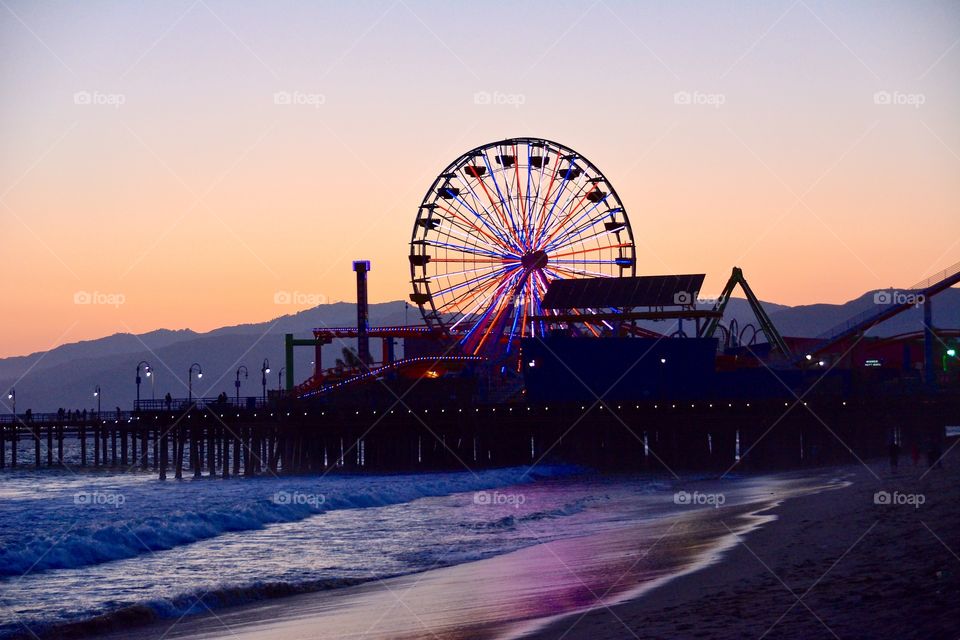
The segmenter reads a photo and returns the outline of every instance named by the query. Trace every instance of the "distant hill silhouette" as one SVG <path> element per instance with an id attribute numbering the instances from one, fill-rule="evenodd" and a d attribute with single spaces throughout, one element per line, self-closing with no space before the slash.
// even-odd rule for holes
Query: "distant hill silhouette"
<path id="1" fill-rule="evenodd" d="M 192 361 L 201 363 L 205 377 L 194 381 L 194 395 L 234 394 L 235 371 L 241 363 L 249 369 L 249 378 L 241 378 L 241 396 L 261 394 L 261 363 L 268 357 L 273 371 L 268 376 L 268 388 L 276 389 L 284 357 L 282 335 L 287 332 L 306 337 L 315 326 L 354 326 L 357 308 L 351 303 L 343 302 L 323 305 L 265 322 L 224 327 L 205 333 L 162 329 L 138 335 L 123 333 L 97 339 L 62 345 L 46 352 L 0 359 L 0 391 L 5 391 L 16 382 L 18 410 L 54 411 L 58 408 L 89 408 L 95 406 L 93 387 L 101 385 L 103 410 L 131 406 L 135 397 L 135 366 L 141 359 L 151 362 L 156 373 L 151 390 L 151 379 L 143 378 L 141 398 L 162 397 L 169 391 L 175 397 L 186 396 L 186 373 Z M 786 336 L 814 337 L 874 305 L 874 291 L 843 304 L 820 304 L 790 307 L 769 303 L 762 303 L 778 329 Z M 416 324 L 421 321 L 418 309 L 401 301 L 370 304 L 372 325 Z M 949 289 L 934 300 L 934 324 L 942 328 L 960 328 L 960 289 Z M 873 329 L 869 334 L 887 336 L 921 329 L 921 309 L 899 315 Z M 755 321 L 745 299 L 733 298 L 728 305 L 725 321 L 736 318 L 741 327 Z M 302 381 L 312 373 L 312 349 L 297 348 L 295 378 Z M 343 347 L 355 345 L 350 341 L 323 347 L 323 366 L 331 366 Z M 648 323 L 653 330 L 668 331 L 664 323 Z M 380 341 L 372 342 L 373 357 L 379 357 Z M 687 333 L 693 333 L 692 324 L 688 324 Z"/>

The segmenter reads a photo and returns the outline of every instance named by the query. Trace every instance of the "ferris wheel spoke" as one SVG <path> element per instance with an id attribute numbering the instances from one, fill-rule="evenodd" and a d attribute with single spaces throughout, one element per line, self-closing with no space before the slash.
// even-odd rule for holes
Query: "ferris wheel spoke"
<path id="1" fill-rule="evenodd" d="M 596 337 L 600 337 L 600 332 L 593 327 L 593 323 L 587 320 L 583 320 L 582 322 L 587 329 Z M 575 316 L 583 316 L 587 315 L 577 310 L 573 310 Z"/>
<path id="2" fill-rule="evenodd" d="M 518 246 L 509 235 L 510 226 L 496 202 L 494 200 L 492 195 L 487 188 L 483 175 L 476 178 L 492 210 L 497 216 L 490 215 L 490 227 L 502 240 L 505 245 L 515 247 L 520 250 Z M 481 204 L 481 200 L 472 186 L 467 182 L 467 186 L 477 202 L 479 208 L 488 213 L 486 206 Z"/>
<path id="3" fill-rule="evenodd" d="M 436 274 L 431 278 L 427 277 L 429 281 L 434 278 L 438 280 L 442 279 L 451 280 L 456 276 L 464 275 L 480 271 L 484 271 L 488 272 L 492 269 L 496 269 L 497 268 L 495 264 L 484 264 L 477 268 L 451 272 L 445 272 L 441 274 Z"/>
<path id="4" fill-rule="evenodd" d="M 529 240 L 532 229 L 531 223 L 533 217 L 530 202 L 530 195 L 532 187 L 532 165 L 530 161 L 531 149 L 529 141 L 527 144 L 527 187 L 525 197 L 525 211 L 528 215 L 524 232 L 526 239 L 525 249 L 530 250 Z"/>
<path id="5" fill-rule="evenodd" d="M 546 275 L 542 269 L 539 269 L 534 272 L 532 280 L 534 284 L 534 294 L 531 299 L 530 310 L 530 315 L 543 315 L 542 300 L 549 285 Z M 541 335 L 545 334 L 545 326 L 542 319 L 536 322 L 539 326 Z M 534 322 L 530 323 L 530 336 L 535 335 Z"/>
<path id="6" fill-rule="evenodd" d="M 515 312 L 513 318 L 507 344 L 507 354 L 511 351 L 512 344 L 515 336 L 518 322 L 523 314 L 524 321 L 520 323 L 521 336 L 525 326 L 525 304 L 523 308 L 524 313 L 522 314 Z M 523 301 L 524 292 L 528 286 L 530 281 L 528 277 L 523 283 L 519 292 L 518 295 Z"/>
<path id="7" fill-rule="evenodd" d="M 539 240 L 540 231 L 546 223 L 546 208 L 550 198 L 553 186 L 560 169 L 559 164 L 557 168 L 553 171 L 548 185 L 546 194 L 543 196 L 541 208 L 534 226 L 534 244 L 538 244 Z M 538 199 L 539 197 L 539 185 L 538 187 Z M 540 185 L 542 185 L 542 176 Z"/>
<path id="8" fill-rule="evenodd" d="M 526 231 L 527 223 L 527 213 L 523 190 L 521 186 L 519 169 L 520 165 L 516 144 L 513 145 L 514 167 L 515 171 L 514 186 L 516 190 L 517 207 L 520 211 L 520 223 L 518 227 L 521 243 L 521 245 L 525 251 L 529 249 L 528 244 Z"/>
<path id="9" fill-rule="evenodd" d="M 465 235 L 463 230 L 451 224 L 448 228 L 441 226 L 431 230 L 435 232 L 435 236 L 426 238 L 428 242 L 462 243 L 462 246 L 466 246 L 482 250 L 488 250 L 497 255 L 502 255 L 503 249 L 498 243 L 488 243 L 483 238 L 476 235 Z M 431 258 L 434 260 L 439 258 Z"/>
<path id="10" fill-rule="evenodd" d="M 584 243 L 588 240 L 600 237 L 609 234 L 616 233 L 604 227 L 600 227 L 592 234 L 585 236 L 580 235 L 585 231 L 588 231 L 604 218 L 607 214 L 606 211 L 603 215 L 573 231 L 566 233 L 559 237 L 554 239 L 550 246 L 550 252 Z M 633 246 L 629 242 L 624 246 Z M 556 243 L 563 241 L 562 245 Z"/>
<path id="11" fill-rule="evenodd" d="M 509 260 L 505 258 L 433 258 L 429 261 L 432 263 L 463 263 L 476 264 L 480 263 L 501 264 Z"/>
<path id="12" fill-rule="evenodd" d="M 500 309 L 505 303 L 509 304 L 510 293 L 514 288 L 516 280 L 519 279 L 520 273 L 516 273 L 501 282 L 495 292 L 492 301 L 476 322 L 474 326 L 467 334 L 461 342 L 465 345 L 476 331 L 485 326 L 491 326 L 495 323 L 501 312 L 498 311 L 492 323 L 488 323 L 490 315 L 495 309 Z M 474 351 L 475 354 L 479 351 L 486 339 L 490 335 L 490 331 L 482 331 L 479 343 Z M 481 302 L 486 302 L 486 298 Z"/>
<path id="13" fill-rule="evenodd" d="M 478 285 L 488 279 L 501 277 L 505 273 L 511 269 L 508 267 L 503 267 L 490 273 L 482 274 L 455 284 L 447 286 L 432 293 L 434 297 L 439 298 L 451 292 L 467 286 Z"/>
<path id="14" fill-rule="evenodd" d="M 575 158 L 570 158 L 565 173 L 565 180 L 574 187 L 568 192 L 565 185 L 558 191 L 551 206 L 550 214 L 542 227 L 538 236 L 537 246 L 542 248 L 544 237 L 555 230 L 562 228 L 570 216 L 565 214 L 579 195 L 582 199 L 588 197 L 593 188 L 589 180 L 579 183 L 576 178 L 570 180 L 569 176 L 572 171 L 582 171 L 581 177 L 586 178 L 588 174 L 576 165 Z M 560 202 L 560 196 L 566 192 L 567 198 L 557 211 L 557 206 Z"/>
<path id="15" fill-rule="evenodd" d="M 484 164 L 486 171 L 483 173 L 475 176 L 478 183 L 479 184 L 491 207 L 498 216 L 498 222 L 501 232 L 509 232 L 511 227 L 501 206 L 502 200 L 498 203 L 494 198 L 487 186 L 486 180 L 486 176 L 492 172 L 486 153 L 482 153 Z"/>
<path id="16" fill-rule="evenodd" d="M 488 339 L 494 332 L 489 329 L 497 327 L 501 317 L 506 310 L 512 306 L 511 302 L 514 298 L 513 292 L 516 284 L 511 281 L 518 278 L 513 278 L 504 283 L 506 286 L 501 287 L 498 292 L 495 302 L 484 316 L 484 318 L 489 318 L 490 310 L 497 309 L 496 313 L 493 317 L 487 324 L 488 329 L 482 333 L 479 342 L 474 350 L 474 354 L 478 353 Z"/>
<path id="17" fill-rule="evenodd" d="M 577 203 L 565 217 L 561 221 L 554 225 L 548 236 L 539 244 L 542 246 L 548 246 L 557 234 L 565 228 L 580 208 L 582 207 L 584 202 L 589 202 L 589 196 L 599 188 L 595 185 L 591 185 L 591 187 L 582 195 Z M 600 203 L 596 203 L 591 209 L 597 207 Z M 567 208 L 565 204 L 564 210 Z"/>
<path id="18" fill-rule="evenodd" d="M 618 248 L 630 246 L 628 243 L 621 243 L 621 244 L 597 247 L 560 253 L 551 254 L 551 262 L 563 262 L 565 261 L 555 259 L 573 255 L 577 255 Z"/>
<path id="19" fill-rule="evenodd" d="M 519 235 L 517 232 L 516 224 L 512 210 L 504 197 L 486 153 L 482 154 L 487 168 L 487 174 L 481 177 L 481 183 L 485 185 L 485 179 L 488 174 L 493 183 L 501 206 L 501 212 L 506 229 L 511 232 L 513 238 L 518 246 L 523 246 L 519 241 Z M 485 191 L 491 199 L 492 203 L 492 197 L 484 185 Z M 502 214 L 505 208 L 507 214 Z M 509 214 L 509 223 L 506 215 Z M 502 157 L 502 151 L 500 153 Z"/>
<path id="20" fill-rule="evenodd" d="M 566 265 L 616 265 L 616 260 L 592 259 L 576 260 L 568 259 L 566 260 L 558 260 L 552 261 L 552 264 L 557 265 L 557 264 Z"/>
<path id="21" fill-rule="evenodd" d="M 441 306 L 445 310 L 456 303 L 459 312 L 461 306 L 468 306 L 475 300 L 479 298 L 483 298 L 484 294 L 494 287 L 499 285 L 505 277 L 509 277 L 508 274 L 517 267 L 510 267 L 502 272 L 498 272 L 486 275 L 475 283 L 477 286 L 468 294 L 466 299 L 462 301 L 452 300 Z"/>
<path id="22" fill-rule="evenodd" d="M 552 270 L 561 271 L 574 274 L 585 275 L 592 277 L 605 277 L 608 275 L 603 273 L 580 269 L 575 269 L 571 267 L 552 264 Z"/>
<path id="23" fill-rule="evenodd" d="M 504 247 L 520 250 L 506 232 L 508 225 L 504 225 L 504 221 L 500 212 L 490 194 L 486 192 L 486 188 L 482 178 L 482 174 L 470 173 L 485 191 L 486 199 L 493 211 L 491 214 L 480 195 L 475 190 L 470 179 L 457 178 L 468 191 L 473 202 L 473 207 L 469 204 L 458 193 L 453 199 L 465 208 L 476 218 L 492 233 L 498 238 Z"/>
<path id="24" fill-rule="evenodd" d="M 551 220 L 557 204 L 559 203 L 560 197 L 566 190 L 567 185 L 570 184 L 570 175 L 575 167 L 573 159 L 568 160 L 569 165 L 564 172 L 564 176 L 562 181 L 556 192 L 549 211 L 544 219 L 541 227 L 537 235 L 536 246 L 542 245 L 541 239 L 548 228 L 551 228 Z M 544 203 L 550 198 L 549 190 Z M 559 163 L 556 171 L 558 174 L 560 170 Z"/>
<path id="25" fill-rule="evenodd" d="M 461 198 L 458 195 L 454 200 L 461 204 L 481 222 L 485 226 L 500 239 L 501 244 L 506 248 L 513 247 L 508 238 L 504 237 L 498 227 L 491 225 L 493 219 L 491 215 L 489 222 L 486 216 L 480 215 L 478 211 L 471 207 Z M 486 210 L 480 203 L 479 199 L 469 183 L 464 183 L 471 193 L 478 208 L 486 212 Z"/>
<path id="26" fill-rule="evenodd" d="M 425 245 L 443 249 L 452 249 L 466 254 L 477 255 L 493 258 L 501 258 L 510 257 L 488 250 L 481 249 L 478 247 L 472 247 L 442 242 L 437 239 L 432 240 L 424 240 L 423 242 Z"/>
<path id="27" fill-rule="evenodd" d="M 582 212 L 576 219 L 571 222 L 565 223 L 566 229 L 559 227 L 553 232 L 554 237 L 547 240 L 544 247 L 546 251 L 548 247 L 555 249 L 558 243 L 561 243 L 568 238 L 596 225 L 611 214 L 609 210 L 601 210 L 599 214 L 593 215 L 610 195 L 608 194 L 600 200 Z M 587 217 L 587 222 L 581 222 Z"/>
<path id="28" fill-rule="evenodd" d="M 438 208 L 456 220 L 468 226 L 466 227 L 455 225 L 461 230 L 468 233 L 471 229 L 477 233 L 485 237 L 495 244 L 507 250 L 512 249 L 498 237 L 491 235 L 474 224 L 454 210 L 438 205 Z M 452 220 L 450 225 L 454 224 Z"/>

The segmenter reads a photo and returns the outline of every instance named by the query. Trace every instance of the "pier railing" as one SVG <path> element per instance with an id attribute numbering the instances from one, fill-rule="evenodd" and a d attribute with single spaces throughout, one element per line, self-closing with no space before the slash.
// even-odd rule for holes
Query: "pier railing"
<path id="1" fill-rule="evenodd" d="M 141 400 L 135 404 L 135 410 L 149 412 L 172 410 L 184 410 L 193 407 L 200 409 L 221 409 L 225 408 L 244 409 L 261 409 L 270 405 L 270 398 L 265 399 L 261 396 L 243 396 L 239 397 L 230 397 L 225 400 L 215 397 L 199 397 L 190 399 L 184 398 L 173 398 L 169 403 L 164 399 Z"/>
<path id="2" fill-rule="evenodd" d="M 259 396 L 233 397 L 223 400 L 215 397 L 203 398 L 172 398 L 169 403 L 163 399 L 140 400 L 132 410 L 103 409 L 98 413 L 95 409 L 66 411 L 62 414 L 58 412 L 19 412 L 15 415 L 11 413 L 0 414 L 0 424 L 27 423 L 52 423 L 61 424 L 84 423 L 88 424 L 98 421 L 126 421 L 132 419 L 141 413 L 158 413 L 168 411 L 181 413 L 188 410 L 203 410 L 222 411 L 228 409 L 249 411 L 267 408 L 276 404 L 276 398 L 265 399 Z"/>

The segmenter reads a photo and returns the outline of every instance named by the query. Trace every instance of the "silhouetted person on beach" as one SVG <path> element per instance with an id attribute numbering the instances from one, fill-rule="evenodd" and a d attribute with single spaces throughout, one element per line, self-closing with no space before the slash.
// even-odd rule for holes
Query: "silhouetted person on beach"
<path id="1" fill-rule="evenodd" d="M 898 463 L 900 451 L 900 447 L 895 441 L 891 441 L 889 448 L 889 452 L 890 468 L 892 473 L 896 473 L 898 468 Z"/>

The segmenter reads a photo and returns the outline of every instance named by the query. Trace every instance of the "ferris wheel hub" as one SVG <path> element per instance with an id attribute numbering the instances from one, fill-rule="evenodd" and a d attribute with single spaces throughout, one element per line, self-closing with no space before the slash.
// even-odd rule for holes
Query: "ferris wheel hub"
<path id="1" fill-rule="evenodd" d="M 537 250 L 526 254 L 521 257 L 521 266 L 528 271 L 539 270 L 545 268 L 548 263 L 548 256 L 546 252 L 541 250 Z"/>

